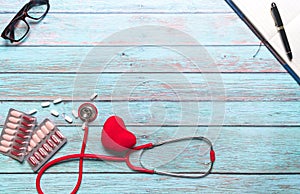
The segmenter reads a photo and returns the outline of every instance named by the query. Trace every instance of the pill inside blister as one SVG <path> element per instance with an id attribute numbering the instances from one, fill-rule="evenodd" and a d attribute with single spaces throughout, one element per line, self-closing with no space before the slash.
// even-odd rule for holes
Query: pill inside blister
<path id="1" fill-rule="evenodd" d="M 37 146 L 35 145 L 37 145 L 33 139 L 30 140 L 30 146 L 33 148 Z"/>
<path id="2" fill-rule="evenodd" d="M 32 155 L 39 161 L 41 160 L 41 157 L 37 152 Z"/>
<path id="3" fill-rule="evenodd" d="M 47 127 L 43 125 L 41 128 L 41 129 L 43 132 L 43 133 L 48 135 L 50 131 L 46 128 Z"/>
<path id="4" fill-rule="evenodd" d="M 34 134 L 33 136 L 32 134 L 32 139 L 37 143 L 38 143 L 42 140 L 36 135 L 38 134 Z"/>
<path id="5" fill-rule="evenodd" d="M 58 138 L 54 135 L 52 135 L 51 138 L 56 144 L 59 144 L 60 142 Z"/>
<path id="6" fill-rule="evenodd" d="M 22 118 L 28 122 L 32 122 L 36 120 L 34 119 L 36 118 L 25 115 L 22 115 L 24 116 Z"/>
<path id="7" fill-rule="evenodd" d="M 42 108 L 45 108 L 50 106 L 50 102 L 42 102 L 41 104 Z"/>
<path id="8" fill-rule="evenodd" d="M 14 110 L 10 112 L 11 115 L 18 118 L 21 117 L 22 113 L 21 113 L 17 111 Z"/>
<path id="9" fill-rule="evenodd" d="M 40 130 L 39 130 L 35 133 L 37 134 L 39 138 L 43 139 L 45 136 L 45 134 Z"/>
<path id="10" fill-rule="evenodd" d="M 32 155 L 29 159 L 30 163 L 34 166 L 36 166 L 38 162 L 36 158 L 33 156 Z"/>
<path id="11" fill-rule="evenodd" d="M 58 104 L 62 102 L 63 100 L 60 98 L 58 98 L 54 100 L 53 103 L 54 104 Z"/>
<path id="12" fill-rule="evenodd" d="M 56 131 L 55 134 L 62 140 L 64 137 L 60 131 Z"/>
<path id="13" fill-rule="evenodd" d="M 13 123 L 17 124 L 20 120 L 19 118 L 11 117 L 9 117 L 8 120 Z"/>
<path id="14" fill-rule="evenodd" d="M 10 135 L 15 135 L 17 131 L 18 130 L 6 128 L 4 131 L 6 131 L 4 132 Z"/>
<path id="15" fill-rule="evenodd" d="M 56 147 L 55 146 L 55 145 L 53 141 L 49 139 L 48 141 L 47 139 L 47 144 L 52 148 Z"/>
<path id="16" fill-rule="evenodd" d="M 27 129 L 26 129 L 22 127 L 18 127 L 20 128 L 18 129 L 24 133 L 30 133 L 32 131 Z"/>
<path id="17" fill-rule="evenodd" d="M 9 135 L 5 134 L 1 137 L 4 137 L 2 138 L 8 141 L 12 141 L 14 138 L 14 136 Z"/>
<path id="18" fill-rule="evenodd" d="M 10 147 L 8 147 L 0 146 L 0 151 L 6 153 L 10 150 Z"/>
<path id="19" fill-rule="evenodd" d="M 38 151 L 42 157 L 46 157 L 47 156 L 47 152 L 42 148 L 39 148 Z"/>
<path id="20" fill-rule="evenodd" d="M 54 129 L 55 125 L 49 121 L 47 121 L 45 125 L 46 125 L 47 129 L 52 130 Z"/>
<path id="21" fill-rule="evenodd" d="M 48 152 L 52 151 L 51 150 L 51 149 L 48 144 L 44 144 L 42 147 Z"/>
<path id="22" fill-rule="evenodd" d="M 73 122 L 72 118 L 66 115 L 64 118 L 67 122 L 71 124 Z"/>
<path id="23" fill-rule="evenodd" d="M 12 142 L 4 140 L 1 140 L 1 144 L 6 147 L 10 147 L 12 144 Z"/>
<path id="24" fill-rule="evenodd" d="M 8 128 L 13 129 L 15 129 L 19 126 L 17 124 L 9 123 L 6 124 Z"/>

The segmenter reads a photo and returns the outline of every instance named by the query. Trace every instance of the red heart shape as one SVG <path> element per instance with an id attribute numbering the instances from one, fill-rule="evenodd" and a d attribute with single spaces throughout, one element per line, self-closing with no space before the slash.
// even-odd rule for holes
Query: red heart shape
<path id="1" fill-rule="evenodd" d="M 134 134 L 127 130 L 123 120 L 120 117 L 116 116 L 112 116 L 108 118 L 104 124 L 102 132 L 101 139 L 103 146 L 107 149 L 118 152 L 123 152 L 133 147 L 136 143 L 136 138 Z"/>

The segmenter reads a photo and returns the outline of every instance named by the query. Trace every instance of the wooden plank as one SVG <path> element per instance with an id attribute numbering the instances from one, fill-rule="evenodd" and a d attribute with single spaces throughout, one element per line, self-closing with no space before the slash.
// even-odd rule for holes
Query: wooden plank
<path id="1" fill-rule="evenodd" d="M 155 143 L 176 137 L 183 137 L 195 135 L 205 136 L 213 142 L 216 155 L 216 160 L 213 171 L 215 173 L 300 173 L 300 167 L 299 163 L 300 157 L 299 139 L 300 137 L 299 128 L 295 127 L 223 127 L 219 131 L 213 128 L 201 127 L 136 127 L 128 126 L 128 129 L 137 135 L 137 145 L 151 142 Z M 150 168 L 154 168 L 158 170 L 180 172 L 202 172 L 208 168 L 209 157 L 207 152 L 207 146 L 201 142 L 197 141 L 185 141 L 178 143 L 155 148 L 146 152 L 143 157 L 143 163 Z M 65 155 L 79 153 L 84 131 L 79 127 L 59 127 L 62 132 L 68 139 L 68 143 L 55 156 L 55 158 Z M 85 160 L 84 165 L 84 172 L 91 173 L 112 173 L 132 172 L 124 163 L 89 160 Z M 86 153 L 94 153 L 108 155 L 114 155 L 103 148 L 100 139 L 102 126 L 94 127 L 90 127 L 89 136 Z M 0 167 L 0 174 L 7 173 L 31 173 L 32 171 L 27 163 L 22 164 L 4 155 L 0 155 L 0 160 L 2 164 Z M 51 168 L 48 172 L 62 172 L 75 173 L 78 169 L 78 161 L 74 160 Z M 138 166 L 138 153 L 133 155 L 131 161 Z"/>
<path id="2" fill-rule="evenodd" d="M 257 45 L 259 41 L 240 19 L 233 13 L 226 13 L 222 14 L 194 14 L 190 15 L 172 14 L 87 14 L 50 14 L 41 22 L 37 25 L 32 25 L 30 34 L 21 45 L 77 45 L 150 45 L 200 45 L 198 44 L 207 45 Z M 13 16 L 13 14 L 0 14 L 0 25 L 5 26 Z M 4 40 L 1 40 L 0 45 L 5 45 L 8 43 Z M 196 40 L 200 43 L 195 42 Z"/>
<path id="3" fill-rule="evenodd" d="M 78 193 L 164 193 L 227 193 L 257 193 L 258 191 L 270 193 L 300 193 L 300 175 L 290 175 L 292 176 L 281 175 L 211 175 L 203 179 L 188 179 L 174 178 L 156 175 L 126 174 L 127 175 L 117 174 L 84 174 L 83 182 Z M 13 193 L 19 192 L 26 193 L 36 193 L 35 182 L 36 175 L 29 175 L 25 174 L 15 175 L 0 174 L 1 180 L 5 180 L 5 189 L 1 186 L 0 191 L 2 193 L 6 192 Z M 73 174 L 63 174 L 59 175 L 53 174 L 48 174 L 43 177 L 42 184 L 43 191 L 46 193 L 70 193 L 76 182 L 77 176 Z"/>
<path id="4" fill-rule="evenodd" d="M 140 126 L 151 125 L 157 126 L 166 125 L 176 126 L 193 125 L 191 126 L 199 125 L 210 126 L 214 125 L 245 126 L 299 126 L 300 110 L 299 112 L 300 102 L 228 102 L 215 102 L 215 106 L 221 109 L 217 109 L 213 107 L 211 102 L 199 102 L 195 103 L 191 102 L 161 102 L 96 102 L 100 112 L 100 115 L 94 124 L 103 124 L 108 117 L 115 114 L 122 117 L 128 125 Z M 48 117 L 55 121 L 58 125 L 69 126 L 68 122 L 65 122 L 62 116 L 55 118 L 50 114 L 50 110 L 53 109 L 57 110 L 60 114 L 65 113 L 70 116 L 73 106 L 71 102 L 64 102 L 66 103 L 42 109 L 39 102 L 1 102 L 0 107 L 1 111 L 0 116 L 0 121 L 3 126 L 7 113 L 10 108 L 14 108 L 26 112 L 30 111 L 32 109 L 38 109 L 38 113 L 34 116 L 38 117 L 39 122 Z M 212 119 L 212 113 L 221 116 L 225 115 L 224 120 Z M 74 119 L 74 125 L 81 125 L 81 121 Z M 79 106 L 82 102 L 74 102 L 74 108 Z"/>
<path id="5" fill-rule="evenodd" d="M 266 73 L 260 74 L 246 74 L 242 73 L 228 74 L 204 74 L 159 73 L 121 74 L 107 74 L 94 72 L 96 74 L 0 74 L 0 81 L 1 85 L 0 92 L 0 100 L 49 100 L 61 97 L 67 100 L 71 100 L 73 95 L 75 100 L 88 100 L 93 91 L 98 92 L 101 100 L 109 100 L 132 101 L 137 100 L 158 101 L 162 100 L 171 101 L 269 101 L 294 101 L 299 100 L 300 94 L 298 88 L 299 87 L 289 74 L 285 73 L 281 74 Z"/>
<path id="6" fill-rule="evenodd" d="M 131 12 L 147 12 L 145 13 L 160 12 L 166 13 L 173 12 L 186 12 L 190 13 L 199 12 L 233 12 L 224 1 L 220 0 L 212 2 L 203 0 L 192 0 L 188 2 L 180 0 L 172 0 L 158 1 L 160 0 L 149 1 L 143 0 L 139 1 L 135 1 L 125 0 L 120 2 L 115 0 L 109 1 L 90 0 L 86 2 L 82 1 L 73 1 L 70 5 L 70 2 L 66 0 L 52 0 L 50 3 L 51 8 L 49 14 L 52 14 L 52 12 L 72 12 L 70 13 L 79 12 L 114 12 L 121 13 L 130 11 Z M 12 12 L 16 12 L 27 2 L 21 1 L 16 1 L 13 3 L 8 0 L 1 0 L 1 4 L 0 13 Z"/>
<path id="7" fill-rule="evenodd" d="M 111 49 L 105 46 L 100 48 L 80 47 L 0 47 L 0 55 L 1 67 L 0 72 L 4 73 L 13 72 L 23 73 L 36 72 L 54 72 L 59 73 L 74 72 L 78 72 L 80 66 L 87 60 L 88 54 L 98 50 L 102 53 L 102 50 Z M 198 68 L 194 62 L 200 63 L 203 59 L 200 55 L 196 58 L 190 60 L 168 48 L 147 46 L 133 47 L 129 49 L 116 46 L 116 50 L 120 50 L 124 51 L 116 54 L 113 59 L 105 67 L 104 72 L 135 72 L 139 71 L 146 72 L 163 72 L 172 70 L 178 72 L 204 72 L 209 70 L 204 68 Z M 255 59 L 253 56 L 259 47 L 253 46 L 214 46 L 212 47 L 204 47 L 207 51 L 218 68 L 217 72 L 245 72 L 249 73 L 268 72 L 286 72 L 269 51 L 263 46 Z M 107 56 L 101 54 L 93 58 L 93 63 L 88 63 L 93 67 L 93 71 L 99 72 L 108 62 Z"/>

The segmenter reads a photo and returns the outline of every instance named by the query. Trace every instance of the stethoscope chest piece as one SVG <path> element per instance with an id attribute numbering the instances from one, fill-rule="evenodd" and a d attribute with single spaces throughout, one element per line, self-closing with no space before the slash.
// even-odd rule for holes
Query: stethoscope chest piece
<path id="1" fill-rule="evenodd" d="M 85 122 L 90 122 L 94 121 L 97 117 L 98 112 L 96 106 L 94 104 L 90 103 L 86 102 L 88 103 L 83 103 L 78 109 L 78 115 L 81 120 Z"/>

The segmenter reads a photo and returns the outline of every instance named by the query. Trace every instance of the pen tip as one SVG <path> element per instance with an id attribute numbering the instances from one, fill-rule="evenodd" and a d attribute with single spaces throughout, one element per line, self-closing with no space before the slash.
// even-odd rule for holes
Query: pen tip
<path id="1" fill-rule="evenodd" d="M 291 52 L 289 53 L 287 53 L 287 55 L 290 61 L 291 61 L 293 57 Z"/>

